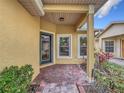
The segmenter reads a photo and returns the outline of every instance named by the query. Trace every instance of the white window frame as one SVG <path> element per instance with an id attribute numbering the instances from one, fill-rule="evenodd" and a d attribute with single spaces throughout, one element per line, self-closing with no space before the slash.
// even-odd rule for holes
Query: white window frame
<path id="1" fill-rule="evenodd" d="M 112 41 L 114 42 L 113 48 L 114 46 L 114 51 L 110 53 L 114 53 L 115 51 L 115 40 L 108 40 L 104 40 L 104 52 L 106 52 L 106 48 L 105 43 L 107 41 L 111 42 Z"/>
<path id="2" fill-rule="evenodd" d="M 61 59 L 59 58 L 64 59 L 68 59 L 72 58 L 72 34 L 58 34 L 57 37 L 57 44 L 58 42 L 57 47 L 57 58 L 58 58 Z M 59 55 L 60 53 L 59 54 L 60 50 L 59 52 L 60 43 L 61 42 L 59 42 L 61 37 L 69 37 L 70 38 L 69 41 L 70 39 L 69 44 L 70 49 L 69 47 L 70 50 L 69 51 L 69 56 L 61 56 Z"/>
<path id="3" fill-rule="evenodd" d="M 85 34 L 78 34 L 78 51 L 77 49 L 78 53 L 78 58 L 87 58 L 87 55 L 83 56 L 80 55 L 80 37 L 87 37 L 87 35 Z"/>

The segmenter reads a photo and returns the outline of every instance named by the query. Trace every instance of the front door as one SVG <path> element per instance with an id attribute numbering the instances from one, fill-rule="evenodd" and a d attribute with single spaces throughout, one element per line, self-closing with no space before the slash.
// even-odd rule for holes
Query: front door
<path id="1" fill-rule="evenodd" d="M 40 35 L 40 63 L 43 64 L 52 63 L 53 61 L 53 35 L 49 33 L 41 32 Z"/>
<path id="2" fill-rule="evenodd" d="M 124 59 L 124 40 L 122 40 L 122 56 Z"/>

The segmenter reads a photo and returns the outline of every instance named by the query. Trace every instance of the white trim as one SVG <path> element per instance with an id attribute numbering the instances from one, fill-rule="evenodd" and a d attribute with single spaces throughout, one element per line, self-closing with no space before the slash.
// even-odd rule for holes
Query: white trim
<path id="1" fill-rule="evenodd" d="M 41 0 L 17 0 L 32 14 L 32 15 L 39 16 L 44 16 L 45 12 L 43 8 L 43 4 Z M 29 8 L 31 7 L 36 10 L 33 11 L 37 11 L 34 13 L 32 13 L 33 10 L 31 9 Z M 29 6 L 29 4 L 30 4 L 30 5 Z"/>
<path id="2" fill-rule="evenodd" d="M 50 33 L 51 34 L 55 35 L 55 33 L 53 32 L 41 29 L 40 32 Z"/>
<path id="3" fill-rule="evenodd" d="M 121 53 L 121 58 L 124 58 L 123 55 L 123 48 L 122 50 L 123 46 L 123 41 L 124 39 L 122 37 L 120 44 L 121 42 L 121 47 L 120 48 L 121 52 L 120 55 Z"/>
<path id="4" fill-rule="evenodd" d="M 72 34 L 57 34 L 57 58 L 62 59 L 68 59 L 72 58 Z M 60 56 L 59 53 L 59 47 L 60 43 L 59 45 L 60 42 L 59 41 L 60 37 L 69 37 L 70 39 L 68 40 L 70 40 L 69 44 L 70 48 L 69 52 L 71 52 L 69 54 L 71 55 L 67 56 Z"/>
<path id="5" fill-rule="evenodd" d="M 86 56 L 81 56 L 80 53 L 80 37 L 87 37 L 87 35 L 85 34 L 78 34 L 78 48 L 77 46 L 78 51 L 77 49 L 78 53 L 76 54 L 78 54 L 78 58 L 87 58 L 87 54 Z"/>
<path id="6" fill-rule="evenodd" d="M 95 5 L 89 5 L 89 14 L 94 14 L 95 9 L 94 6 Z"/>
<path id="7" fill-rule="evenodd" d="M 42 30 L 41 28 L 40 32 L 42 32 L 49 33 L 53 35 L 53 62 L 47 64 L 51 64 L 51 63 L 55 64 L 55 54 L 56 56 L 55 52 L 56 54 L 55 49 L 55 44 L 56 40 L 55 37 L 55 33 L 50 31 Z M 41 56 L 41 55 L 40 54 L 40 56 Z"/>
<path id="8" fill-rule="evenodd" d="M 108 40 L 103 40 L 103 47 L 104 45 L 103 49 L 105 53 L 106 52 L 105 49 L 106 51 L 105 46 L 105 42 L 108 41 L 113 41 L 114 43 L 114 52 L 111 53 L 115 54 L 116 50 L 116 44 L 115 40 L 107 39 Z"/>

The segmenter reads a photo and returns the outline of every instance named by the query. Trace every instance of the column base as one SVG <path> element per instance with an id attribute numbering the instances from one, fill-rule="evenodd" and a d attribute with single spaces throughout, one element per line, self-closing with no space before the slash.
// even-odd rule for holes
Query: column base
<path id="1" fill-rule="evenodd" d="M 88 77 L 88 83 L 94 83 L 95 82 L 94 78 L 92 78 Z"/>

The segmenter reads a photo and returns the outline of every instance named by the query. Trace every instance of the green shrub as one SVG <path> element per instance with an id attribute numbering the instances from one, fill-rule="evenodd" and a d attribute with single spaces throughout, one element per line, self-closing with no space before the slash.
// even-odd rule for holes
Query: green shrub
<path id="1" fill-rule="evenodd" d="M 121 66 L 113 63 L 106 62 L 100 65 L 102 66 L 100 68 L 102 69 L 97 69 L 96 67 L 95 72 L 95 77 L 97 81 L 99 84 L 100 85 L 105 86 L 112 91 L 109 93 L 124 93 L 124 67 Z"/>
<path id="2" fill-rule="evenodd" d="M 18 66 L 12 66 L 8 68 L 8 67 L 3 70 L 0 74 L 0 93 L 27 93 L 27 90 L 32 79 L 33 71 L 32 66 L 30 65 L 26 65 L 19 68 Z"/>

